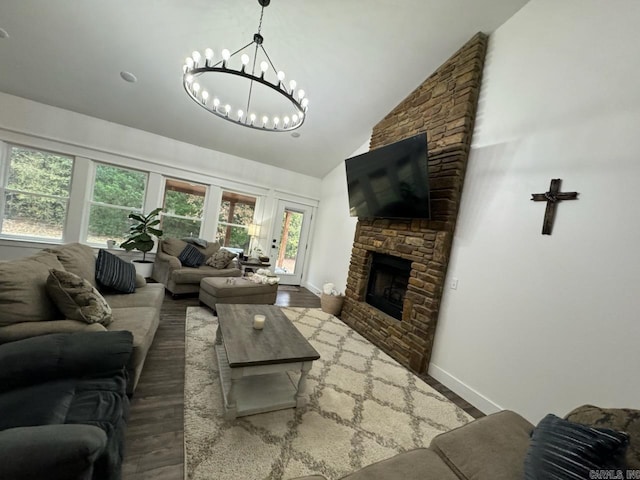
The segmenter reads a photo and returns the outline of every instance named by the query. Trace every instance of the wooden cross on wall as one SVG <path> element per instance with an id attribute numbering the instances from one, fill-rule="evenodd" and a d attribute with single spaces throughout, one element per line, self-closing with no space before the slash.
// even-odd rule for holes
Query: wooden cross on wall
<path id="1" fill-rule="evenodd" d="M 563 200 L 572 200 L 577 199 L 578 193 L 576 192 L 560 192 L 561 179 L 552 179 L 551 182 L 549 191 L 544 193 L 532 194 L 531 201 L 545 201 L 547 202 L 543 225 L 542 232 L 543 235 L 551 235 L 557 204 Z"/>

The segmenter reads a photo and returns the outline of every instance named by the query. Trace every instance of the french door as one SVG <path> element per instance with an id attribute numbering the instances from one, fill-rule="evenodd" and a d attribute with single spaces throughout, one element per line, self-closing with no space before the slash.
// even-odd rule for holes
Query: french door
<path id="1" fill-rule="evenodd" d="M 287 285 L 300 285 L 302 277 L 313 207 L 279 199 L 270 239 L 270 260 L 275 273 L 280 277 L 280 284 Z"/>

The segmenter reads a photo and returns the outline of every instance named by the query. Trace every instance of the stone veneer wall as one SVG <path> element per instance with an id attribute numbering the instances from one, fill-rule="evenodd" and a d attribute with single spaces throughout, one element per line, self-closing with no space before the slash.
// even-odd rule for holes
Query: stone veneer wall
<path id="1" fill-rule="evenodd" d="M 348 277 L 345 302 L 341 318 L 353 328 L 395 359 L 415 372 L 421 373 L 426 370 L 430 358 L 444 282 L 460 200 L 473 129 L 487 43 L 487 35 L 478 33 L 380 122 L 373 129 L 370 148 L 374 149 L 403 139 L 421 132 L 427 131 L 432 220 L 390 220 L 386 219 L 360 220 L 357 224 Z M 364 302 L 364 298 L 372 252 L 379 252 L 411 260 L 412 264 L 408 290 L 403 304 L 403 318 L 400 322 Z"/>

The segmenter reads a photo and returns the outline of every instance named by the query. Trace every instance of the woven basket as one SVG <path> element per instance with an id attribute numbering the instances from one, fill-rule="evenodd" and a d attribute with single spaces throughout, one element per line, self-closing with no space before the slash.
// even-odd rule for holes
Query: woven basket
<path id="1" fill-rule="evenodd" d="M 327 295 L 323 293 L 321 296 L 321 308 L 323 312 L 328 313 L 335 316 L 339 315 L 342 309 L 345 297 L 342 295 Z"/>

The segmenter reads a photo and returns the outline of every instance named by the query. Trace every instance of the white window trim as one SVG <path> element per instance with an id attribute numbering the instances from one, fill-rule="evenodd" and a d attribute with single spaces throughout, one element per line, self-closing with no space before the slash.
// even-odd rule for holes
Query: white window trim
<path id="1" fill-rule="evenodd" d="M 4 142 L 0 141 L 0 236 L 2 231 L 2 226 L 4 218 L 5 204 L 5 179 L 8 174 L 8 145 Z"/>
<path id="2" fill-rule="evenodd" d="M 85 203 L 85 217 L 83 224 L 81 235 L 84 243 L 91 246 L 102 246 L 98 243 L 89 241 L 89 226 L 91 210 L 92 205 L 108 208 L 118 209 L 143 214 L 145 206 L 145 202 L 147 194 L 150 176 L 150 172 L 127 167 L 120 165 L 113 164 L 91 160 L 92 166 L 89 177 L 91 186 L 88 190 L 87 199 Z M 144 191 L 142 197 L 142 207 L 139 208 L 126 206 L 114 205 L 102 202 L 98 202 L 93 200 L 97 167 L 101 165 L 136 172 L 144 174 L 146 178 Z"/>
<path id="3" fill-rule="evenodd" d="M 66 230 L 69 217 L 70 201 L 76 160 L 74 156 L 67 154 L 41 148 L 4 142 L 0 141 L 0 176 L 0 239 L 28 242 L 55 244 L 63 244 L 66 240 Z M 72 161 L 72 170 L 68 185 L 68 197 L 22 191 L 5 187 L 8 180 L 10 164 L 10 150 L 14 147 L 23 148 L 29 150 L 43 152 L 68 158 Z M 6 198 L 6 193 L 15 193 L 20 194 L 66 201 L 65 218 L 62 227 L 62 234 L 61 238 L 46 237 L 10 234 L 2 231 L 5 214 Z"/>
<path id="4" fill-rule="evenodd" d="M 254 210 L 254 214 L 252 219 L 252 223 L 261 223 L 256 220 L 259 218 L 259 208 L 262 207 L 262 197 L 253 193 L 221 187 L 220 190 L 219 201 L 217 206 L 215 228 L 215 235 L 217 235 L 218 227 L 235 227 L 242 228 L 248 231 L 249 226 L 246 225 L 230 223 L 219 220 L 220 212 L 222 205 L 223 198 L 225 193 L 233 193 L 251 197 L 255 199 Z"/>
<path id="5" fill-rule="evenodd" d="M 203 212 L 201 217 L 191 217 L 168 213 L 161 211 L 161 218 L 168 217 L 200 222 L 200 227 L 197 238 L 204 238 L 203 235 L 205 221 L 207 211 L 208 201 L 210 194 L 210 185 L 198 182 L 170 176 L 163 176 L 163 180 L 160 203 L 164 210 L 164 204 L 165 204 L 167 188 L 166 188 L 168 180 L 173 180 L 185 183 L 196 184 L 206 188 L 203 203 Z"/>

